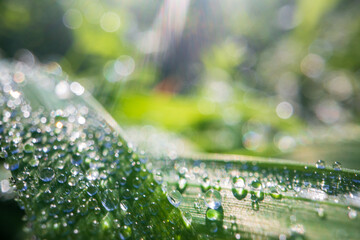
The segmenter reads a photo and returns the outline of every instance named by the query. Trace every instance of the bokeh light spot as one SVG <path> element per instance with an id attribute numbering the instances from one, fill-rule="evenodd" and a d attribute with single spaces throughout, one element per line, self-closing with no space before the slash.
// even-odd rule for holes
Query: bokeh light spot
<path id="1" fill-rule="evenodd" d="M 120 27 L 121 23 L 119 15 L 113 12 L 105 12 L 101 17 L 100 21 L 100 25 L 103 30 L 107 32 L 113 32 L 117 31 Z"/>
<path id="2" fill-rule="evenodd" d="M 66 27 L 72 29 L 79 29 L 83 22 L 83 18 L 82 15 L 80 11 L 76 9 L 70 9 L 66 11 L 63 17 L 63 22 Z"/>

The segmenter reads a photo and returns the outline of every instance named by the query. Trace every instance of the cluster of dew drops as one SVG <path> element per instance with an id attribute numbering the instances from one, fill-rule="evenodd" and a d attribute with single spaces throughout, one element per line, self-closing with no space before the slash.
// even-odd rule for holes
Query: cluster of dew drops
<path id="1" fill-rule="evenodd" d="M 224 215 L 228 216 L 224 209 L 224 189 L 229 189 L 235 199 L 241 201 L 250 196 L 252 210 L 259 211 L 261 203 L 267 196 L 279 201 L 284 197 L 298 197 L 337 202 L 340 194 L 351 199 L 354 193 L 359 192 L 359 179 L 341 177 L 341 164 L 337 162 L 333 165 L 334 172 L 330 175 L 312 174 L 306 171 L 300 172 L 282 170 L 280 176 L 275 170 L 262 169 L 255 164 L 243 164 L 239 167 L 226 162 L 221 166 L 208 166 L 202 161 L 195 161 L 183 166 L 174 160 L 174 166 L 170 172 L 153 169 L 145 156 L 136 154 L 114 130 L 107 125 L 101 117 L 85 106 L 69 104 L 66 108 L 48 112 L 42 109 L 32 110 L 12 81 L 13 75 L 1 72 L 0 77 L 0 105 L 1 109 L 0 130 L 1 158 L 6 160 L 5 167 L 12 171 L 14 185 L 19 193 L 17 200 L 21 207 L 26 210 L 27 220 L 31 223 L 29 228 L 35 229 L 37 233 L 60 235 L 65 234 L 79 235 L 84 228 L 89 235 L 107 231 L 111 237 L 123 239 L 149 236 L 161 238 L 175 236 L 182 232 L 178 217 L 188 226 L 192 224 L 192 212 L 182 210 L 183 195 L 193 182 L 202 189 L 193 203 L 193 208 L 199 214 L 206 205 L 205 217 L 210 232 L 215 233 L 221 229 Z M 353 220 L 357 217 L 357 211 L 349 207 L 348 217 Z M 167 185 L 176 174 L 176 187 L 170 190 Z M 326 168 L 324 162 L 320 160 L 315 164 L 320 171 Z M 324 210 L 320 207 L 317 212 L 320 218 L 325 215 Z M 230 214 L 230 221 L 235 224 L 234 216 Z M 235 231 L 236 238 L 241 236 Z M 53 229 L 52 234 L 46 229 Z"/>
<path id="2" fill-rule="evenodd" d="M 139 239 L 145 236 L 150 238 L 171 239 L 183 234 L 192 234 L 182 229 L 187 226 L 178 223 L 184 218 L 179 210 L 169 203 L 161 186 L 162 181 L 161 174 L 153 174 L 144 155 L 136 153 L 99 115 L 86 106 L 69 103 L 64 109 L 48 111 L 41 108 L 33 110 L 13 81 L 14 77 L 11 72 L 1 72 L 0 77 L 0 141 L 1 147 L 0 158 L 5 160 L 5 167 L 11 171 L 13 183 L 18 193 L 16 200 L 26 213 L 27 231 L 34 232 L 41 238 L 50 238 L 61 237 L 74 238 L 92 236 L 107 237 L 113 239 Z"/>
<path id="3" fill-rule="evenodd" d="M 229 226 L 221 224 L 225 215 L 231 224 L 230 229 L 231 231 L 235 225 L 236 230 L 236 218 L 234 214 L 224 212 L 224 205 L 234 201 L 224 201 L 224 199 L 229 198 L 228 193 L 230 192 L 233 198 L 239 201 L 249 199 L 251 209 L 258 212 L 262 202 L 267 196 L 276 201 L 280 201 L 284 198 L 297 199 L 301 199 L 305 198 L 311 200 L 340 203 L 347 205 L 347 215 L 350 220 L 357 218 L 357 211 L 351 206 L 351 202 L 359 201 L 359 178 L 355 173 L 353 177 L 341 175 L 342 170 L 340 162 L 335 162 L 329 172 L 325 173 L 320 171 L 327 169 L 324 160 L 318 160 L 314 165 L 315 169 L 308 170 L 309 166 L 304 166 L 304 171 L 289 170 L 281 169 L 280 174 L 274 169 L 261 168 L 255 163 L 245 163 L 239 164 L 234 168 L 241 168 L 240 172 L 235 170 L 231 163 L 226 163 L 206 166 L 206 162 L 201 160 L 187 161 L 178 160 L 174 165 L 172 170 L 166 174 L 170 176 L 178 175 L 172 190 L 168 192 L 168 199 L 175 207 L 180 207 L 183 200 L 183 195 L 187 195 L 186 191 L 189 185 L 196 186 L 201 189 L 201 193 L 197 193 L 193 205 L 197 212 L 205 215 L 206 220 L 209 224 L 209 231 L 214 232 L 219 231 L 221 227 L 225 229 Z M 296 236 L 304 234 L 304 226 L 298 224 L 293 220 L 296 216 L 290 216 L 290 221 L 295 223 L 289 227 L 289 232 Z M 324 219 L 326 215 L 324 208 L 320 207 L 316 207 L 315 211 L 320 219 Z M 235 238 L 240 237 L 239 233 L 233 231 Z M 281 237 L 286 239 L 285 235 L 281 235 Z M 188 194 L 194 194 L 194 190 Z"/>

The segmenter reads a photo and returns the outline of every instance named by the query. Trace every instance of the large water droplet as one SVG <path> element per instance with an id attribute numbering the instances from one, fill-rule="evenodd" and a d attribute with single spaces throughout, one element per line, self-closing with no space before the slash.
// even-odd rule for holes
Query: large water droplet
<path id="1" fill-rule="evenodd" d="M 112 191 L 108 189 L 106 189 L 106 190 L 102 192 L 101 198 L 101 202 L 104 208 L 108 211 L 112 211 L 117 208 L 117 207 L 114 200 L 115 198 Z"/>
<path id="2" fill-rule="evenodd" d="M 129 206 L 128 201 L 123 199 L 122 201 L 121 199 L 120 206 L 121 210 L 125 212 L 128 210 Z"/>
<path id="3" fill-rule="evenodd" d="M 325 167 L 325 162 L 322 160 L 318 160 L 315 165 L 316 165 L 316 168 L 320 169 L 324 169 Z"/>
<path id="4" fill-rule="evenodd" d="M 255 201 L 262 201 L 264 198 L 264 192 L 262 190 L 262 184 L 260 180 L 258 179 L 251 181 L 251 199 Z"/>
<path id="5" fill-rule="evenodd" d="M 41 169 L 39 173 L 39 177 L 42 181 L 47 182 L 51 181 L 54 178 L 55 174 L 54 170 L 53 169 L 49 167 L 44 167 L 46 168 Z"/>
<path id="6" fill-rule="evenodd" d="M 77 166 L 79 166 L 81 164 L 82 160 L 82 158 L 80 154 L 78 153 L 74 154 L 73 154 L 71 158 L 71 163 Z"/>
<path id="7" fill-rule="evenodd" d="M 183 198 L 180 192 L 176 190 L 174 190 L 170 191 L 167 195 L 167 197 L 169 201 L 173 206 L 178 207 L 181 203 Z"/>
<path id="8" fill-rule="evenodd" d="M 205 194 L 204 203 L 205 201 L 206 206 L 212 209 L 218 209 L 221 205 L 222 197 L 221 199 L 221 194 L 217 191 L 213 189 L 209 189 Z"/>
<path id="9" fill-rule="evenodd" d="M 93 185 L 89 185 L 91 186 L 88 186 L 87 190 L 87 194 L 90 196 L 94 196 L 98 191 L 97 187 Z"/>
<path id="10" fill-rule="evenodd" d="M 27 153 L 32 153 L 34 150 L 34 145 L 30 142 L 29 142 L 25 144 L 24 147 L 24 152 Z"/>
<path id="11" fill-rule="evenodd" d="M 270 196 L 274 199 L 278 199 L 278 200 L 282 198 L 282 194 L 280 193 L 280 189 L 277 187 L 270 187 Z"/>
<path id="12" fill-rule="evenodd" d="M 187 180 L 185 178 L 181 177 L 180 178 L 177 184 L 177 189 L 182 193 L 184 192 L 187 186 Z"/>
<path id="13" fill-rule="evenodd" d="M 245 179 L 241 177 L 234 177 L 233 179 L 233 183 L 232 192 L 234 196 L 234 197 L 240 200 L 246 197 L 247 193 L 247 190 L 245 188 Z"/>

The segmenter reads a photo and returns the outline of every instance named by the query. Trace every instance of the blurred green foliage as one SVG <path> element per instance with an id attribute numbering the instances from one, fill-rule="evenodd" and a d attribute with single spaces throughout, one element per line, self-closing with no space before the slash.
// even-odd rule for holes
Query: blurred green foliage
<path id="1" fill-rule="evenodd" d="M 208 152 L 243 153 L 252 155 L 289 157 L 312 162 L 317 158 L 334 159 L 318 150 L 330 143 L 338 147 L 341 153 L 342 146 L 358 148 L 359 95 L 360 55 L 360 36 L 359 1 L 318 0 L 286 1 L 241 0 L 209 1 L 116 1 L 80 0 L 50 1 L 0 0 L 0 47 L 3 57 L 31 61 L 33 55 L 22 49 L 27 49 L 42 62 L 58 62 L 63 70 L 86 87 L 112 114 L 122 125 L 153 125 L 159 129 L 177 133 L 181 137 L 190 139 L 195 149 Z M 341 160 L 345 166 L 359 168 L 360 163 L 345 154 Z"/>

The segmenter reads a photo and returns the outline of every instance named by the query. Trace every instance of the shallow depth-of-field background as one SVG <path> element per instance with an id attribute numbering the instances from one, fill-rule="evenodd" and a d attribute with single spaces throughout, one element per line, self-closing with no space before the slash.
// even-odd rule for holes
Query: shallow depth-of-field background
<path id="1" fill-rule="evenodd" d="M 97 99 L 124 128 L 131 140 L 148 145 L 165 142 L 170 150 L 180 152 L 191 151 L 244 154 L 256 156 L 292 159 L 313 164 L 320 158 L 330 165 L 337 161 L 347 168 L 360 169 L 360 123 L 360 2 L 355 0 L 304 0 L 300 1 L 270 0 L 177 1 L 113 0 L 66 0 L 52 1 L 0 0 L 0 58 L 20 60 L 30 64 L 46 64 L 55 71 L 65 71 L 71 80 L 79 82 Z M 7 239 L 15 238 L 22 224 L 21 219 L 22 213 L 14 202 L 10 202 L 0 195 L 0 234 Z M 0 180 L 8 177 L 2 168 Z"/>

